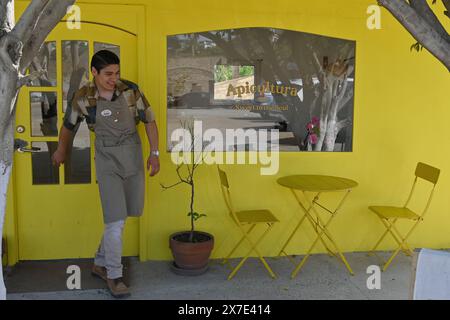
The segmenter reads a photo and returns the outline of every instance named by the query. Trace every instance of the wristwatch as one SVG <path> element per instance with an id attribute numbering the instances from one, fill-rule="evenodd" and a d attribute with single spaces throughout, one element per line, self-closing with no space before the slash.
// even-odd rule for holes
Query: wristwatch
<path id="1" fill-rule="evenodd" d="M 149 153 L 154 156 L 159 157 L 159 151 L 157 150 L 153 150 Z"/>

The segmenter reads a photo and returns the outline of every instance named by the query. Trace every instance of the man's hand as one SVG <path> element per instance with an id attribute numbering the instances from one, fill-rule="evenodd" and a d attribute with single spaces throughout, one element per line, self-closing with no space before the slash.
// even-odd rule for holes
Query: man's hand
<path id="1" fill-rule="evenodd" d="M 53 165 L 58 167 L 63 163 L 65 162 L 66 156 L 65 152 L 60 151 L 62 150 L 57 149 L 52 156 L 52 163 Z"/>
<path id="2" fill-rule="evenodd" d="M 148 158 L 147 163 L 147 170 L 150 170 L 150 166 L 151 168 L 150 176 L 154 176 L 159 172 L 160 168 L 159 157 L 154 155 L 150 155 Z"/>
<path id="3" fill-rule="evenodd" d="M 65 162 L 68 149 L 72 147 L 73 140 L 74 136 L 74 132 L 71 131 L 64 126 L 62 126 L 60 132 L 59 136 L 59 140 L 57 149 L 51 157 L 53 165 L 58 167 L 63 163 Z"/>

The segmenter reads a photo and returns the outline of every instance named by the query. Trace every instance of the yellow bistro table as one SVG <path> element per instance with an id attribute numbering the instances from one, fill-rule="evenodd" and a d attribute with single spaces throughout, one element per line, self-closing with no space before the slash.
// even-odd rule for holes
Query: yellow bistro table
<path id="1" fill-rule="evenodd" d="M 287 246 L 305 219 L 308 219 L 317 235 L 314 241 L 304 257 L 291 274 L 291 278 L 295 277 L 307 260 L 318 241 L 320 240 L 329 254 L 340 258 L 347 268 L 352 276 L 354 274 L 344 255 L 340 251 L 336 242 L 327 228 L 328 228 L 332 220 L 336 215 L 338 211 L 342 206 L 352 189 L 359 184 L 352 180 L 346 178 L 321 175 L 292 175 L 279 178 L 277 183 L 291 190 L 299 205 L 304 213 L 301 218 L 296 227 L 289 237 L 277 256 L 284 254 L 288 257 L 290 256 L 284 251 Z M 344 195 L 334 210 L 330 209 L 319 203 L 319 199 L 322 193 L 328 192 L 344 192 Z M 317 211 L 316 206 L 322 209 L 330 215 L 328 219 L 324 222 Z M 305 206 L 296 191 L 302 192 L 307 202 Z M 331 251 L 325 240 L 327 238 L 334 248 L 336 252 Z M 314 194 L 312 201 L 307 197 L 307 191 Z"/>

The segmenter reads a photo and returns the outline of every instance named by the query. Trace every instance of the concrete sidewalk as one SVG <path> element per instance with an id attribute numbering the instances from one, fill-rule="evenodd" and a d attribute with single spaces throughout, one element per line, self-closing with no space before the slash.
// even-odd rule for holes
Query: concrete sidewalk
<path id="1" fill-rule="evenodd" d="M 275 259 L 268 257 L 267 261 L 277 275 L 277 279 L 271 279 L 259 260 L 252 258 L 248 260 L 234 278 L 230 282 L 226 280 L 229 270 L 226 266 L 219 264 L 219 260 L 212 261 L 209 271 L 201 276 L 191 277 L 180 276 L 172 273 L 168 262 L 157 262 L 153 261 L 141 263 L 134 257 L 131 263 L 131 268 L 130 280 L 132 295 L 129 299 L 162 299 L 166 300 L 203 299 L 223 300 L 234 299 L 284 299 L 288 300 L 315 299 L 409 299 L 412 275 L 411 258 L 400 254 L 387 271 L 381 274 L 381 288 L 372 290 L 367 289 L 367 280 L 370 275 L 366 273 L 368 266 L 381 264 L 379 258 L 362 253 L 349 253 L 345 255 L 354 271 L 356 276 L 350 275 L 343 264 L 335 258 L 325 255 L 312 255 L 308 261 L 295 279 L 291 280 L 290 275 L 294 267 L 287 258 Z M 68 291 L 7 294 L 7 299 L 15 300 L 32 299 L 51 300 L 72 299 L 113 299 L 106 289 Z M 389 253 L 378 253 L 379 257 L 385 258 L 389 257 Z M 233 259 L 231 264 L 236 265 L 239 259 Z M 300 261 L 300 255 L 295 261 Z"/>

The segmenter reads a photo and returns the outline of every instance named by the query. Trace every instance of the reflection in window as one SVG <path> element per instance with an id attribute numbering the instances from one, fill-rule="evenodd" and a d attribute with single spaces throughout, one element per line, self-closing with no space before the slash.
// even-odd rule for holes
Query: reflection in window
<path id="1" fill-rule="evenodd" d="M 65 164 L 65 184 L 76 184 L 91 183 L 91 169 L 90 146 L 90 135 L 89 131 L 85 122 L 82 122 L 79 127 L 74 139 L 72 148 L 67 156 Z"/>
<path id="2" fill-rule="evenodd" d="M 56 92 L 33 92 L 30 94 L 31 114 L 31 120 L 32 136 L 36 137 L 39 136 L 58 136 L 57 119 L 57 97 Z"/>
<path id="3" fill-rule="evenodd" d="M 89 78 L 89 45 L 87 41 L 62 41 L 63 53 L 63 110 L 65 111 L 68 103 L 72 100 L 73 96 L 79 88 L 88 82 Z M 78 128 L 73 143 L 73 147 L 67 156 L 64 168 L 65 184 L 76 184 L 91 183 L 91 177 L 90 139 L 90 133 L 84 121 Z M 93 47 L 98 48 L 97 43 Z"/>
<path id="4" fill-rule="evenodd" d="M 49 141 L 47 142 L 32 142 L 32 147 L 41 149 L 37 152 L 32 152 L 32 181 L 33 185 L 52 184 L 59 184 L 59 171 L 58 167 L 52 165 L 51 156 L 56 150 L 59 142 L 53 141 Z"/>
<path id="5" fill-rule="evenodd" d="M 352 151 L 353 119 L 353 102 L 355 54 L 355 42 L 350 40 L 334 38 L 295 31 L 271 28 L 256 27 L 222 30 L 204 30 L 198 33 L 171 35 L 167 36 L 167 141 L 168 151 L 173 144 L 171 137 L 173 131 L 179 129 L 183 121 L 190 119 L 200 119 L 204 129 L 214 128 L 220 130 L 224 136 L 227 129 L 253 129 L 259 132 L 263 130 L 280 130 L 279 147 L 280 151 Z"/>
<path id="6" fill-rule="evenodd" d="M 256 90 L 255 83 L 255 74 L 253 66 L 245 66 L 223 65 L 214 65 L 214 100 L 235 100 L 233 99 L 245 100 L 254 99 Z"/>
<path id="7" fill-rule="evenodd" d="M 67 105 L 67 101 L 70 101 L 77 90 L 88 81 L 89 69 L 89 49 L 87 41 L 62 41 L 62 57 L 63 87 L 63 112 L 65 112 Z"/>
<path id="8" fill-rule="evenodd" d="M 94 42 L 94 53 L 95 53 L 101 50 L 106 50 L 110 51 L 114 53 L 120 58 L 120 47 L 116 45 L 112 44 L 105 43 L 99 42 Z"/>
<path id="9" fill-rule="evenodd" d="M 30 82 L 29 86 L 48 87 L 52 87 L 56 86 L 56 42 L 52 41 L 53 42 L 45 42 L 36 56 L 33 60 L 28 70 L 28 73 L 32 73 L 40 70 L 44 71 L 43 75 L 36 79 Z"/>

